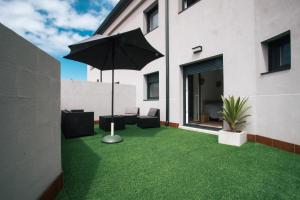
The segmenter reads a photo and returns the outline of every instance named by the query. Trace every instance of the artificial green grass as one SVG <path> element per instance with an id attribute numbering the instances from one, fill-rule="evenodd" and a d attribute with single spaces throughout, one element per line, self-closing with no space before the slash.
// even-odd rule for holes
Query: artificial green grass
<path id="1" fill-rule="evenodd" d="M 125 130 L 116 132 L 125 139 L 122 143 L 110 145 L 101 143 L 101 138 L 105 133 L 95 125 L 96 135 L 92 136 L 66 140 L 62 140 L 62 156 L 64 175 L 64 189 L 58 194 L 58 199 L 91 199 L 112 200 L 116 199 L 125 200 L 161 199 L 165 200 L 220 199 L 300 199 L 300 156 L 292 153 L 286 152 L 259 144 L 249 142 L 240 148 L 217 144 L 217 137 L 215 136 L 166 127 L 151 129 L 141 129 L 134 126 L 127 126 Z"/>

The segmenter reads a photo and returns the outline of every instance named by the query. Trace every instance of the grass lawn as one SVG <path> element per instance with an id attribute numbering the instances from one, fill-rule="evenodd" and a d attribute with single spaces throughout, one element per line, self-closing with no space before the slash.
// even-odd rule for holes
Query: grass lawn
<path id="1" fill-rule="evenodd" d="M 161 199 L 165 200 L 222 199 L 300 199 L 300 156 L 295 154 L 262 145 L 249 142 L 240 148 L 217 144 L 217 136 L 203 134 L 167 127 L 151 129 L 140 129 L 134 126 L 128 126 L 122 131 L 116 132 L 125 139 L 122 143 L 110 145 L 101 143 L 101 138 L 105 133 L 95 125 L 96 135 L 92 136 L 66 140 L 62 140 L 62 157 L 65 183 L 64 188 L 58 195 L 58 199 L 91 199 L 112 200 L 116 199 L 125 200 L 144 200 L 151 199 L 156 200 Z"/>

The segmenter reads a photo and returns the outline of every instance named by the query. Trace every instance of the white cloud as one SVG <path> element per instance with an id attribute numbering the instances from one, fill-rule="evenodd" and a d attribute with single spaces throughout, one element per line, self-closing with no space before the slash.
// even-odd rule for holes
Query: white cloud
<path id="1" fill-rule="evenodd" d="M 85 13 L 79 13 L 76 9 L 72 7 L 73 0 L 53 0 L 49 1 L 43 0 L 0 0 L 0 22 L 12 29 L 47 52 L 53 55 L 59 55 L 66 54 L 68 50 L 67 46 L 84 39 L 88 36 L 78 34 L 78 31 L 95 31 L 109 11 L 103 8 L 99 11 L 92 10 Z M 114 2 L 114 0 L 108 0 Z"/>
<path id="2" fill-rule="evenodd" d="M 109 0 L 109 1 L 112 5 L 116 5 L 119 1 L 120 0 Z"/>
<path id="3" fill-rule="evenodd" d="M 66 28 L 74 28 L 88 30 L 95 30 L 99 25 L 102 19 L 105 17 L 101 12 L 96 15 L 95 12 L 90 12 L 82 14 L 80 14 L 71 6 L 71 2 L 69 2 L 62 0 L 54 0 L 48 1 L 38 0 L 40 1 L 34 0 L 29 0 L 29 1 L 36 9 L 45 11 L 48 13 L 47 18 L 51 19 L 53 20 L 53 24 L 59 27 Z"/>

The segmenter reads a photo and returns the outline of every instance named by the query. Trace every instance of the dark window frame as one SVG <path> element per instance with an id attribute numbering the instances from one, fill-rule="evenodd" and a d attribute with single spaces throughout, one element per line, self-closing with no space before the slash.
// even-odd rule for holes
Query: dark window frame
<path id="1" fill-rule="evenodd" d="M 146 33 L 152 32 L 154 30 L 159 27 L 159 9 L 158 2 L 156 2 L 148 8 L 145 12 L 146 20 Z M 150 27 L 151 18 L 156 15 L 157 15 L 157 25 L 154 27 Z"/>
<path id="2" fill-rule="evenodd" d="M 267 55 L 268 67 L 267 65 L 268 71 L 264 73 L 262 73 L 262 75 L 271 73 L 283 71 L 292 69 L 291 68 L 291 40 L 290 31 L 287 31 L 263 42 L 262 43 L 263 45 L 267 47 Z M 283 64 L 281 63 L 283 59 L 282 60 L 283 55 L 282 53 L 282 49 L 284 45 L 289 45 L 289 52 L 288 62 L 287 64 Z M 278 63 L 274 63 L 274 55 L 275 53 L 279 53 L 279 59 L 277 62 L 279 62 L 279 66 Z M 278 51 L 279 48 L 279 52 Z"/>
<path id="3" fill-rule="evenodd" d="M 188 5 L 188 2 L 186 7 L 185 8 L 185 3 L 189 0 L 181 0 L 181 11 L 178 13 L 180 13 L 186 10 L 191 7 L 197 3 L 201 1 L 202 0 L 196 0 L 192 3 Z"/>
<path id="4" fill-rule="evenodd" d="M 147 93 L 147 97 L 146 95 L 147 100 L 159 100 L 159 72 L 152 72 L 154 73 L 147 74 L 145 75 L 146 81 Z M 150 95 L 150 89 L 152 84 L 158 84 L 158 96 L 153 97 L 151 96 Z M 154 77 L 152 76 L 158 76 L 156 77 L 152 78 Z M 153 79 L 151 80 L 148 79 Z"/>

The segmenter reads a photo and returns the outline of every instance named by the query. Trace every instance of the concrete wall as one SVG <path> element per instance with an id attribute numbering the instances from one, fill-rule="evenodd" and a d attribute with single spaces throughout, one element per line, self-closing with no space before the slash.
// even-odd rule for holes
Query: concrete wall
<path id="1" fill-rule="evenodd" d="M 48 55 L 7 28 L 0 24 L 0 34 L 1 38 L 0 47 L 0 140 L 0 189 L 1 199 L 37 199 L 57 177 L 62 172 L 61 163 L 61 144 L 60 121 L 60 65 L 58 61 Z"/>
<path id="2" fill-rule="evenodd" d="M 61 109 L 69 109 L 67 110 L 76 109 L 83 109 L 87 111 L 95 112 L 94 113 L 95 120 L 98 120 L 100 115 L 111 115 L 111 83 L 100 83 L 81 81 L 65 80 L 61 80 Z M 136 106 L 136 91 L 135 86 L 119 84 L 115 84 L 115 92 L 114 99 L 115 97 L 114 110 L 114 114 L 124 114 L 126 107 L 132 107 Z"/>

